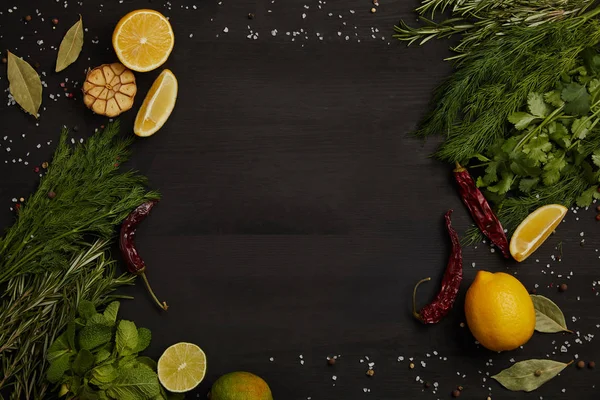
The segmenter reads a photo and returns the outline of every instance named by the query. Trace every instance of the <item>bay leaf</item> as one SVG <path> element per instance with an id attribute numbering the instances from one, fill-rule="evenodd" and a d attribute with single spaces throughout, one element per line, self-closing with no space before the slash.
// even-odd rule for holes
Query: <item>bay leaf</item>
<path id="1" fill-rule="evenodd" d="M 569 365 L 574 361 L 563 363 L 546 359 L 532 359 L 515 363 L 515 364 L 491 377 L 506 388 L 512 391 L 521 391 L 530 392 L 536 389 L 556 376 Z"/>
<path id="2" fill-rule="evenodd" d="M 55 71 L 60 72 L 76 61 L 82 49 L 84 37 L 82 17 L 80 16 L 79 20 L 68 30 L 61 42 L 58 52 Z"/>
<path id="3" fill-rule="evenodd" d="M 543 296 L 537 295 L 530 295 L 533 302 L 536 316 L 535 330 L 542 333 L 573 332 L 567 329 L 565 318 L 559 307 L 549 299 Z"/>
<path id="4" fill-rule="evenodd" d="M 8 51 L 7 64 L 7 70 L 10 92 L 16 102 L 28 113 L 37 118 L 38 111 L 42 101 L 42 86 L 40 78 L 38 74 L 31 65 L 21 58 Z"/>

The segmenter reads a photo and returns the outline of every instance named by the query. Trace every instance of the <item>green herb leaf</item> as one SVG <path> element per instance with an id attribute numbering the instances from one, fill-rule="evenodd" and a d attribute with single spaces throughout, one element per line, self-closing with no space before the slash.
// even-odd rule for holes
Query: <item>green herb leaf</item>
<path id="1" fill-rule="evenodd" d="M 563 313 L 557 305 L 549 299 L 540 295 L 530 295 L 533 302 L 536 315 L 536 321 L 535 330 L 542 333 L 573 332 L 567 329 L 566 322 Z"/>
<path id="2" fill-rule="evenodd" d="M 564 105 L 564 102 L 561 97 L 561 91 L 559 90 L 554 90 L 544 94 L 544 100 L 549 104 L 557 108 L 558 108 Z"/>
<path id="3" fill-rule="evenodd" d="M 111 385 L 106 392 L 110 397 L 121 400 L 135 400 L 151 398 L 159 394 L 160 390 L 158 379 L 156 374 L 148 368 L 127 368 L 119 372 L 118 378 L 112 381 Z"/>
<path id="4" fill-rule="evenodd" d="M 83 25 L 81 15 L 79 20 L 68 30 L 61 42 L 58 53 L 55 71 L 59 72 L 63 70 L 71 64 L 76 61 L 83 47 L 84 33 Z"/>
<path id="5" fill-rule="evenodd" d="M 82 349 L 91 350 L 101 346 L 107 343 L 112 339 L 113 333 L 111 327 L 104 325 L 88 325 L 83 327 L 79 333 L 79 345 Z"/>
<path id="6" fill-rule="evenodd" d="M 506 388 L 512 391 L 521 391 L 530 392 L 536 389 L 556 376 L 565 368 L 572 363 L 562 363 L 545 359 L 533 359 L 531 360 L 521 361 L 502 371 L 498 374 L 491 377 L 496 380 Z"/>
<path id="7" fill-rule="evenodd" d="M 42 101 L 42 86 L 40 78 L 38 74 L 31 65 L 19 57 L 8 51 L 7 63 L 8 65 L 7 70 L 10 92 L 16 102 L 28 113 L 38 118 L 38 111 Z"/>
<path id="8" fill-rule="evenodd" d="M 571 140 L 570 136 L 569 131 L 566 126 L 561 123 L 557 122 L 553 122 L 548 125 L 548 130 L 549 136 L 552 141 L 556 143 L 563 148 L 569 148 L 571 144 Z"/>
<path id="9" fill-rule="evenodd" d="M 63 354 L 62 355 L 54 359 L 50 364 L 46 373 L 46 378 L 52 383 L 56 383 L 60 381 L 65 373 L 70 369 L 70 364 L 71 354 Z"/>
<path id="10" fill-rule="evenodd" d="M 85 349 L 81 349 L 75 358 L 71 367 L 74 373 L 82 377 L 93 367 L 95 361 L 95 357 L 90 351 Z"/>
<path id="11" fill-rule="evenodd" d="M 539 182 L 539 178 L 524 178 L 520 180 L 519 185 L 519 190 L 524 193 L 529 193 Z"/>
<path id="12" fill-rule="evenodd" d="M 502 178 L 497 184 L 493 186 L 489 186 L 487 189 L 491 192 L 499 194 L 504 194 L 508 192 L 511 188 L 514 181 L 514 174 L 507 172 L 502 172 Z"/>
<path id="13" fill-rule="evenodd" d="M 108 305 L 104 311 L 103 315 L 109 322 L 116 323 L 117 319 L 117 315 L 120 307 L 120 303 L 117 301 L 113 301 Z"/>
<path id="14" fill-rule="evenodd" d="M 123 320 L 118 323 L 116 338 L 116 350 L 120 356 L 125 356 L 133 354 L 138 344 L 138 332 L 136 327 L 134 323 L 130 321 Z"/>
<path id="15" fill-rule="evenodd" d="M 586 207 L 590 206 L 594 198 L 594 195 L 597 191 L 597 186 L 593 186 L 582 192 L 580 196 L 577 197 L 576 202 L 577 206 L 582 207 Z"/>
<path id="16" fill-rule="evenodd" d="M 91 375 L 90 383 L 98 386 L 106 384 L 111 382 L 115 380 L 118 376 L 118 370 L 114 366 L 110 364 L 100 366 L 96 367 L 92 370 Z"/>
<path id="17" fill-rule="evenodd" d="M 549 141 L 548 135 L 544 134 L 540 134 L 540 135 L 533 137 L 528 143 L 524 145 L 522 149 L 523 153 L 527 154 L 529 158 L 537 163 L 545 163 L 547 160 L 547 152 L 552 149 L 552 145 Z"/>
<path id="18" fill-rule="evenodd" d="M 591 122 L 585 116 L 580 118 L 576 119 L 572 122 L 571 130 L 575 138 L 581 139 L 585 139 L 585 138 L 589 132 L 589 128 L 591 127 Z"/>
<path id="19" fill-rule="evenodd" d="M 107 360 L 111 357 L 111 353 L 109 350 L 102 348 L 98 350 L 95 357 L 95 362 L 96 364 L 100 364 Z"/>
<path id="20" fill-rule="evenodd" d="M 515 129 L 521 130 L 525 129 L 530 123 L 536 119 L 535 116 L 525 112 L 516 112 L 509 115 L 508 120 L 515 125 Z"/>
<path id="21" fill-rule="evenodd" d="M 135 346 L 134 353 L 139 353 L 146 349 L 150 344 L 152 336 L 150 330 L 142 327 L 137 329 L 138 338 L 136 348 Z"/>
<path id="22" fill-rule="evenodd" d="M 80 316 L 86 320 L 90 319 L 93 316 L 97 313 L 96 310 L 95 306 L 91 302 L 86 300 L 82 300 L 79 305 L 78 308 L 78 312 Z"/>
<path id="23" fill-rule="evenodd" d="M 592 155 L 592 160 L 595 165 L 599 167 L 600 167 L 600 150 L 595 150 Z"/>
<path id="24" fill-rule="evenodd" d="M 148 367 L 152 370 L 156 372 L 157 370 L 157 362 L 150 358 L 145 356 L 139 356 L 141 357 L 137 357 L 136 361 L 139 363 L 144 365 Z"/>
<path id="25" fill-rule="evenodd" d="M 49 348 L 47 353 L 46 358 L 50 363 L 54 362 L 55 360 L 62 357 L 63 355 L 71 353 L 74 346 L 72 347 L 69 342 L 69 334 L 65 331 L 53 342 Z"/>
<path id="26" fill-rule="evenodd" d="M 546 103 L 542 94 L 534 92 L 530 92 L 528 96 L 527 101 L 529 111 L 532 115 L 543 118 L 547 116 L 551 112 L 550 107 Z"/>
<path id="27" fill-rule="evenodd" d="M 564 109 L 566 113 L 580 115 L 586 115 L 590 110 L 590 96 L 585 86 L 573 82 L 565 85 L 561 93 L 561 97 L 566 103 Z"/>

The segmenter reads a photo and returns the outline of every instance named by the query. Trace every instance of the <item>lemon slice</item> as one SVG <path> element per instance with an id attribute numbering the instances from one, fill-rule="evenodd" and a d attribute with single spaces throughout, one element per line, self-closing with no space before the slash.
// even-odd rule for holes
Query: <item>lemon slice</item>
<path id="1" fill-rule="evenodd" d="M 162 127 L 169 117 L 175 105 L 178 89 L 178 82 L 174 75 L 169 69 L 164 69 L 154 82 L 146 96 L 137 114 L 134 125 L 134 133 L 139 136 L 144 137 L 152 135 Z"/>
<path id="2" fill-rule="evenodd" d="M 544 242 L 560 223 L 567 212 L 567 208 L 558 204 L 550 204 L 537 209 L 527 216 L 516 229 L 510 241 L 510 252 L 514 259 L 519 262 L 523 261 L 528 257 Z"/>
<path id="3" fill-rule="evenodd" d="M 146 72 L 157 68 L 167 60 L 174 46 L 174 34 L 168 19 L 156 10 L 141 9 L 130 12 L 119 21 L 113 33 L 112 41 L 115 52 L 121 63 L 133 71 Z"/>
<path id="4" fill-rule="evenodd" d="M 206 357 L 204 352 L 196 344 L 182 342 L 173 345 L 166 349 L 158 361 L 157 372 L 160 382 L 169 392 L 180 393 L 189 391 L 195 388 L 204 378 L 206 371 Z"/>

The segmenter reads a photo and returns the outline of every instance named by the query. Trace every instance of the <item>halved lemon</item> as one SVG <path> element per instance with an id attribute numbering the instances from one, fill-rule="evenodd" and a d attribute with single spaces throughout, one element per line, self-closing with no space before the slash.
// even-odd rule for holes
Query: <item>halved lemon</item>
<path id="1" fill-rule="evenodd" d="M 178 83 L 176 77 L 169 69 L 165 69 L 161 73 L 155 80 L 145 98 L 137 114 L 134 125 L 134 132 L 137 136 L 146 137 L 152 135 L 162 127 L 169 117 L 175 105 L 178 91 Z"/>
<path id="2" fill-rule="evenodd" d="M 560 223 L 569 209 L 559 204 L 550 204 L 537 209 L 527 216 L 520 224 L 515 231 L 510 242 L 510 253 L 516 261 L 521 262 L 531 255 L 550 235 Z"/>
<path id="3" fill-rule="evenodd" d="M 174 46 L 174 34 L 171 26 L 167 18 L 157 11 L 148 9 L 141 9 L 130 12 L 119 21 L 113 33 L 112 41 L 115 52 L 122 64 L 135 71 L 146 72 L 157 68 L 167 60 Z"/>
<path id="4" fill-rule="evenodd" d="M 160 382 L 169 392 L 180 393 L 189 391 L 193 389 L 204 379 L 206 371 L 206 357 L 201 348 L 194 344 L 190 343 L 181 342 L 168 347 L 160 358 L 157 365 L 157 372 Z"/>

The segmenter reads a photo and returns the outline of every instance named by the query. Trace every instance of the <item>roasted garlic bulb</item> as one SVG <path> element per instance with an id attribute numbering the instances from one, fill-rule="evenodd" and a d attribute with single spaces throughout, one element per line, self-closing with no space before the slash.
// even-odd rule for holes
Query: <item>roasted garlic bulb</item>
<path id="1" fill-rule="evenodd" d="M 111 64 L 104 64 L 89 71 L 83 86 L 84 100 L 85 105 L 97 114 L 114 117 L 132 108 L 137 88 L 133 72 L 120 63 L 115 63 Z"/>

